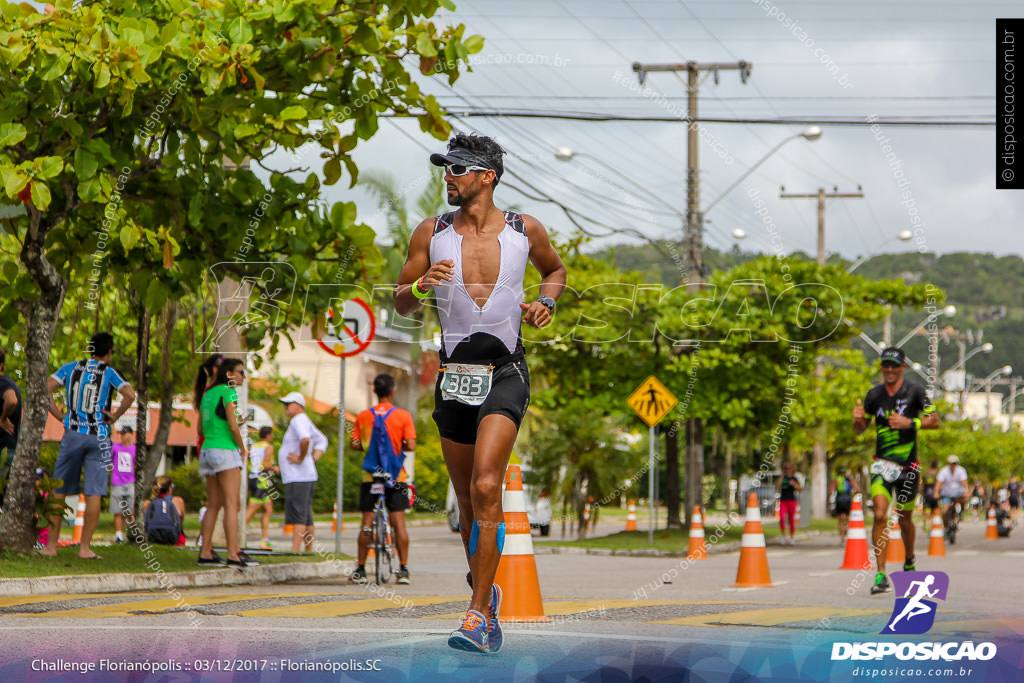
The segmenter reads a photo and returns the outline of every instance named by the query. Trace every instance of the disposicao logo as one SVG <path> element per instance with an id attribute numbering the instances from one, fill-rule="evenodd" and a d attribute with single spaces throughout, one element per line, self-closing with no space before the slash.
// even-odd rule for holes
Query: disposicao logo
<path id="1" fill-rule="evenodd" d="M 891 576 L 896 596 L 903 595 L 896 598 L 892 615 L 887 625 L 880 633 L 885 634 L 916 635 L 923 634 L 930 630 L 934 623 L 938 604 L 933 599 L 946 600 L 949 583 L 949 577 L 943 572 L 916 572 L 895 572 Z"/>
<path id="2" fill-rule="evenodd" d="M 897 598 L 890 617 L 880 633 L 884 635 L 919 635 L 928 632 L 934 624 L 937 608 L 936 599 L 945 601 L 949 586 L 949 578 L 944 572 L 897 572 L 890 575 Z M 887 656 L 895 656 L 901 660 L 942 660 L 946 661 L 967 660 L 991 660 L 998 652 L 995 644 L 988 642 L 975 644 L 971 641 L 942 643 L 934 642 L 881 642 L 833 643 L 831 660 L 877 660 Z"/>

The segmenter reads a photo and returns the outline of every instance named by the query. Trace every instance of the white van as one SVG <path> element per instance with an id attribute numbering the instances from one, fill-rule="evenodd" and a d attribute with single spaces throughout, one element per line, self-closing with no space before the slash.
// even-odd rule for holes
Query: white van
<path id="1" fill-rule="evenodd" d="M 551 500 L 549 495 L 530 484 L 530 468 L 526 466 L 521 466 L 524 484 L 524 493 L 527 515 L 531 528 L 538 528 L 541 536 L 549 536 L 552 516 Z M 452 532 L 459 532 L 459 512 L 456 497 L 453 486 L 449 483 L 448 492 L 446 502 L 447 523 Z"/>

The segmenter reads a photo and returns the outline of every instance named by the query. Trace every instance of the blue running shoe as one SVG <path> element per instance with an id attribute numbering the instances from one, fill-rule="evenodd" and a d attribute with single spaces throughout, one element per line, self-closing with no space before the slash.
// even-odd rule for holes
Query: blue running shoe
<path id="1" fill-rule="evenodd" d="M 489 610 L 487 628 L 489 653 L 499 653 L 503 643 L 503 636 L 499 621 L 499 616 L 502 599 L 502 590 L 496 583 L 492 587 L 492 593 L 488 608 Z"/>
<path id="2" fill-rule="evenodd" d="M 484 653 L 488 652 L 488 637 L 487 624 L 482 614 L 474 610 L 469 610 L 466 615 L 460 628 L 452 632 L 448 641 L 448 645 L 453 648 L 471 652 Z"/>

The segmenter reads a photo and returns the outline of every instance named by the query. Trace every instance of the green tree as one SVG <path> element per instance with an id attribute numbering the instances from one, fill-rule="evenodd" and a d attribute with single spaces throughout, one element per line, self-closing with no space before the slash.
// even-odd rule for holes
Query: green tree
<path id="1" fill-rule="evenodd" d="M 464 37 L 463 25 L 440 29 L 428 20 L 445 2 L 417 0 L 339 4 L 328 0 L 300 0 L 272 5 L 238 0 L 212 0 L 199 6 L 183 0 L 137 4 L 122 0 L 92 5 L 63 0 L 45 14 L 29 6 L 0 3 L 0 91 L 6 93 L 0 111 L 0 202 L 24 205 L 26 212 L 5 221 L 4 229 L 16 237 L 27 278 L 6 276 L 0 288 L 0 324 L 7 328 L 18 316 L 25 320 L 26 413 L 9 491 L 9 512 L 0 523 L 0 546 L 27 552 L 32 542 L 31 516 L 34 470 L 47 409 L 45 382 L 52 337 L 72 271 L 123 271 L 140 300 L 140 331 L 146 336 L 149 317 L 207 280 L 249 279 L 259 310 L 238 322 L 249 347 L 280 333 L 304 320 L 306 309 L 278 297 L 299 282 L 351 283 L 381 262 L 370 228 L 357 224 L 353 203 L 324 207 L 316 173 L 297 178 L 273 168 L 267 188 L 249 170 L 247 160 L 262 165 L 275 149 L 295 150 L 294 158 L 323 159 L 323 183 L 334 184 L 344 175 L 354 184 L 358 172 L 351 155 L 359 141 L 375 135 L 381 113 L 417 114 L 422 130 L 442 138 L 449 132 L 435 98 L 423 94 L 408 67 L 457 79 L 460 61 L 483 46 L 479 36 Z M 305 299 L 309 310 L 323 310 L 333 292 L 313 288 Z M 272 282 L 258 276 L 269 262 L 288 261 L 273 274 Z M 144 373 L 149 346 L 143 339 L 138 359 Z M 160 268 L 136 267 L 157 262 Z"/>

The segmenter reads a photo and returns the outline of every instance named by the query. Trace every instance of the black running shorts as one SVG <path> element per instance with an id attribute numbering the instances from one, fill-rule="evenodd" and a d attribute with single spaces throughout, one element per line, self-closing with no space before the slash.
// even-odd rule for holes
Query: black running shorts
<path id="1" fill-rule="evenodd" d="M 435 389 L 435 408 L 433 416 L 441 437 L 462 444 L 475 444 L 480 421 L 487 415 L 496 414 L 506 415 L 513 422 L 518 430 L 528 407 L 530 394 L 529 374 L 525 358 L 494 368 L 491 389 L 481 406 L 472 406 L 453 400 L 442 400 L 440 388 L 444 374 L 439 374 Z"/>
<path id="2" fill-rule="evenodd" d="M 408 485 L 404 482 L 397 482 L 394 487 L 385 489 L 385 506 L 389 512 L 400 512 L 410 508 Z M 359 510 L 364 513 L 374 511 L 378 496 L 371 493 L 372 482 L 363 482 L 360 487 Z"/>

